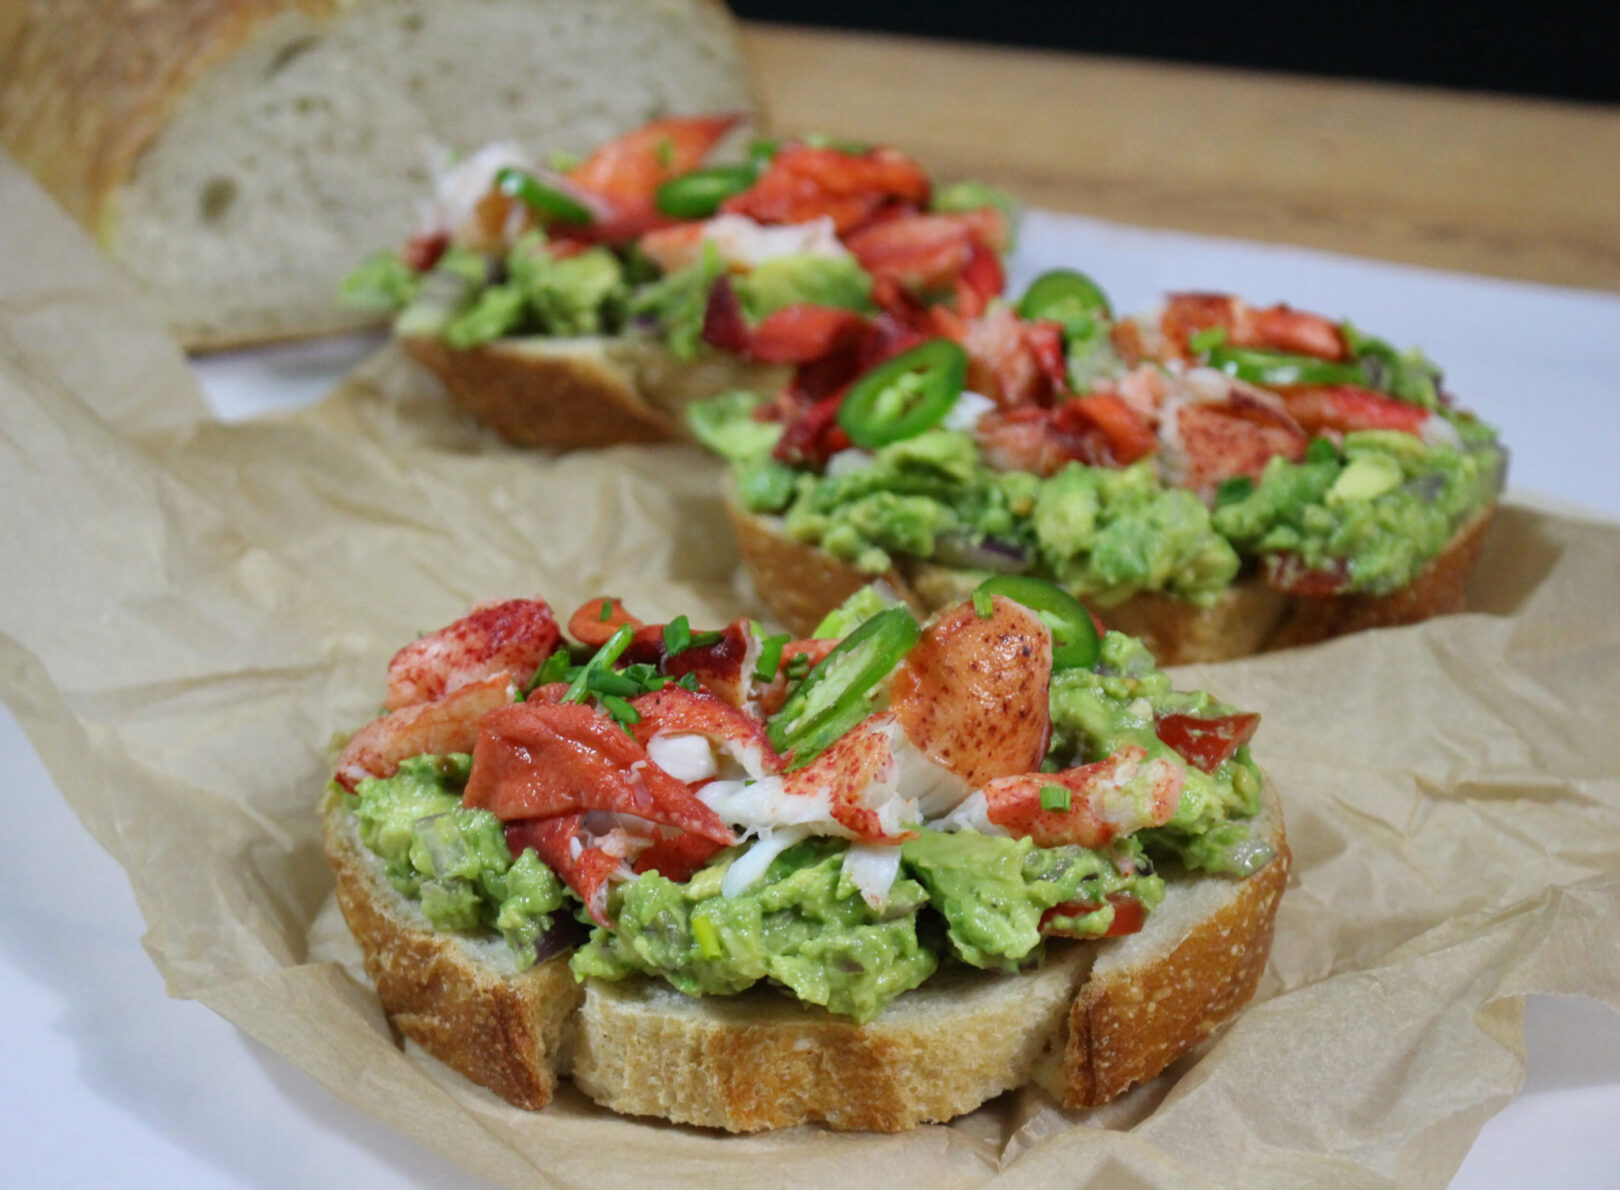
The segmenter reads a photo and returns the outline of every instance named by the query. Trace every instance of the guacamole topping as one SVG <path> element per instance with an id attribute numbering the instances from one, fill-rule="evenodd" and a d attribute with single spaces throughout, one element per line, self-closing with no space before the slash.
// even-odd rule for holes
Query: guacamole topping
<path id="1" fill-rule="evenodd" d="M 719 851 L 680 881 L 651 869 L 612 884 L 596 922 L 573 890 L 528 847 L 514 858 L 496 814 L 463 804 L 475 765 L 468 754 L 422 755 L 405 760 L 391 776 L 362 778 L 344 799 L 355 814 L 362 843 L 379 857 L 389 882 L 439 929 L 506 938 L 521 968 L 556 950 L 558 936 L 590 930 L 568 959 L 576 978 L 654 977 L 690 995 L 730 995 L 761 985 L 861 1022 L 873 1018 L 893 999 L 945 967 L 1015 972 L 1039 965 L 1051 939 L 1099 938 L 1136 929 L 1164 897 L 1163 865 L 1245 877 L 1270 859 L 1269 848 L 1251 837 L 1246 820 L 1259 810 L 1261 779 L 1244 745 L 1204 772 L 1160 739 L 1154 724 L 1167 714 L 1216 721 L 1233 711 L 1205 693 L 1175 691 L 1139 641 L 1107 632 L 1092 666 L 1058 669 L 1049 686 L 1050 742 L 1042 768 L 1057 773 L 1134 748 L 1180 773 L 1180 799 L 1172 817 L 1160 826 L 1114 837 L 1099 846 L 1038 845 L 1031 837 L 982 832 L 958 821 L 913 822 L 899 846 L 861 846 L 897 857 L 897 870 L 879 898 L 852 875 L 850 840 L 814 834 L 776 846 L 752 875 L 734 886 L 734 870 L 771 832 Z M 841 636 L 900 610 L 880 588 L 860 590 L 822 626 Z"/>
<path id="2" fill-rule="evenodd" d="M 459 350 L 511 336 L 631 335 L 656 337 L 684 360 L 703 350 L 706 318 L 717 281 L 729 280 L 746 333 L 777 312 L 796 306 L 874 314 L 874 278 L 841 241 L 875 222 L 935 215 L 989 220 L 970 233 L 987 248 L 1007 249 L 1018 207 L 1006 193 L 970 180 L 934 189 L 917 164 L 890 149 L 873 169 L 874 147 L 812 136 L 796 142 L 755 142 L 743 163 L 702 164 L 734 120 L 723 116 L 664 119 L 657 138 L 633 131 L 586 159 L 562 154 L 541 165 L 524 163 L 516 147 L 498 143 L 448 163 L 439 173 L 426 227 L 402 251 L 378 253 L 362 263 L 340 286 L 339 300 L 360 310 L 395 313 L 399 333 L 437 337 Z M 910 247 L 903 237 L 894 277 L 921 290 L 950 291 L 961 262 L 938 274 L 941 245 L 922 239 Z M 808 151 L 819 154 L 808 176 L 778 162 Z M 920 251 L 926 259 L 921 277 L 911 261 Z M 794 340 L 791 351 L 802 352 L 812 340 Z M 783 209 L 784 189 L 794 196 Z"/>
<path id="3" fill-rule="evenodd" d="M 382 860 L 387 879 L 403 895 L 418 901 L 425 916 L 436 927 L 448 930 L 495 930 L 505 937 L 523 966 L 533 961 L 537 941 L 550 930 L 565 901 L 565 886 L 529 849 L 514 860 L 508 849 L 500 821 L 487 811 L 462 808 L 461 793 L 470 772 L 471 757 L 463 753 L 440 757 L 425 755 L 404 760 L 393 777 L 363 779 L 349 800 L 358 819 L 361 842 Z"/>
<path id="4" fill-rule="evenodd" d="M 780 518 L 781 531 L 875 576 L 921 563 L 941 563 L 972 580 L 1000 571 L 1044 577 L 1104 608 L 1149 591 L 1204 605 L 1217 600 L 1238 577 L 1260 570 L 1280 589 L 1315 594 L 1386 594 L 1407 587 L 1470 519 L 1491 504 L 1503 482 L 1506 457 L 1490 428 L 1442 398 L 1439 370 L 1419 352 L 1401 352 L 1345 323 L 1336 328 L 1352 358 L 1335 364 L 1277 352 L 1226 350 L 1220 329 L 1194 340 L 1194 359 L 1138 366 L 1133 377 L 1113 343 L 1106 307 L 1059 307 L 1065 352 L 1071 404 L 1112 400 L 1112 423 L 1133 416 L 1117 394 L 1156 367 L 1171 390 L 1187 392 L 1161 408 L 1157 442 L 1146 422 L 1134 431 L 1139 440 L 1111 441 L 1130 461 L 1059 463 L 1039 470 L 1022 469 L 990 449 L 984 426 L 1005 414 L 976 393 L 965 392 L 941 425 L 874 450 L 835 449 L 824 461 L 783 451 L 782 422 L 760 419 L 761 402 L 736 394 L 692 411 L 690 425 L 698 439 L 731 461 L 736 499 L 751 513 Z M 1299 392 L 1278 380 L 1280 396 L 1243 396 L 1249 402 L 1304 400 L 1306 424 L 1379 421 L 1403 428 L 1325 429 L 1301 452 L 1239 457 L 1249 471 L 1204 489 L 1184 485 L 1185 473 L 1201 456 L 1235 449 L 1215 435 L 1190 443 L 1181 438 L 1181 399 L 1197 406 L 1213 384 L 1241 384 L 1244 375 L 1293 378 L 1320 373 L 1356 381 Z M 1224 360 L 1239 378 L 1231 381 L 1214 365 Z M 1023 406 L 1014 414 L 1041 415 L 1041 407 Z M 1019 324 L 1003 310 L 999 326 Z"/>

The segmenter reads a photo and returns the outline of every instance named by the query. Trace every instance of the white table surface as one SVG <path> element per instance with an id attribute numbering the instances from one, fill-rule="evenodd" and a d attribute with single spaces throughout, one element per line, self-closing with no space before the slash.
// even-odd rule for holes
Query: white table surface
<path id="1" fill-rule="evenodd" d="M 24 828 L 11 836 L 0 871 L 0 1115 L 5 1123 L 0 1185 L 36 1187 L 458 1187 L 478 1184 L 455 1165 L 338 1102 L 306 1075 L 194 1002 L 170 1000 L 138 940 L 144 928 L 124 874 L 77 823 L 9 712 L 0 711 L 0 749 L 9 815 Z M 1014 289 L 1046 263 L 1077 262 L 1098 277 L 1122 309 L 1143 308 L 1165 289 L 1224 289 L 1348 317 L 1400 344 L 1418 343 L 1448 367 L 1449 386 L 1502 431 L 1513 450 L 1513 484 L 1612 515 L 1620 513 L 1620 297 L 1443 274 L 1297 251 L 1131 229 L 1034 213 L 1015 262 Z M 1528 1066 L 1522 1094 L 1486 1126 L 1453 1183 L 1453 1190 L 1552 1185 L 1562 1190 L 1613 1190 L 1620 1185 L 1620 1015 L 1588 1000 L 1533 998 L 1526 1007 Z M 197 373 L 222 417 L 235 418 L 312 401 L 370 345 L 362 338 L 208 358 Z"/>

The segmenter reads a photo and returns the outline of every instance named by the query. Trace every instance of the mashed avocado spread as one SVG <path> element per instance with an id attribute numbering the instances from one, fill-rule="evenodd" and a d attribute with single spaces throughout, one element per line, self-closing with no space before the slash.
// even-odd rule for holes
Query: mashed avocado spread
<path id="1" fill-rule="evenodd" d="M 1170 823 L 1093 849 L 1078 846 L 1040 847 L 1029 839 L 923 829 L 901 846 L 900 873 L 880 908 L 871 907 L 844 874 L 845 840 L 813 836 L 781 852 L 757 881 L 736 896 L 721 895 L 722 880 L 747 845 L 724 850 L 683 884 L 651 871 L 614 886 L 607 905 L 612 930 L 595 926 L 569 959 L 576 977 L 615 980 L 635 975 L 656 976 L 688 994 L 731 994 L 762 983 L 856 1020 L 872 1019 L 895 997 L 947 966 L 1013 971 L 1040 964 L 1047 935 L 1106 936 L 1122 903 L 1150 912 L 1165 896 L 1158 863 L 1244 876 L 1271 858 L 1242 821 L 1259 810 L 1260 779 L 1245 745 L 1208 774 L 1182 762 L 1155 734 L 1155 717 L 1175 713 L 1217 716 L 1230 711 L 1206 694 L 1175 692 L 1139 641 L 1108 632 L 1094 668 L 1059 670 L 1051 688 L 1052 741 L 1045 766 L 1054 770 L 1088 762 L 1134 743 L 1187 769 L 1179 808 Z M 364 779 L 346 800 L 357 816 L 361 841 L 381 859 L 389 881 L 439 929 L 503 934 L 523 967 L 533 962 L 540 939 L 569 918 L 591 924 L 576 896 L 529 849 L 513 859 L 496 816 L 460 804 L 472 758 L 452 755 L 407 759 L 393 777 Z M 872 596 L 867 592 L 850 603 L 845 619 L 857 619 Z"/>
<path id="2" fill-rule="evenodd" d="M 731 460 L 736 498 L 751 513 L 782 517 L 782 531 L 876 576 L 899 563 L 936 562 L 976 576 L 1008 571 L 1045 577 L 1105 608 L 1141 592 L 1160 592 L 1199 604 L 1214 602 L 1251 563 L 1288 554 L 1318 572 L 1342 566 L 1342 590 L 1378 595 L 1408 586 L 1469 518 L 1490 504 L 1501 484 L 1505 457 L 1489 431 L 1473 420 L 1459 420 L 1457 444 L 1431 444 L 1411 434 L 1390 430 L 1350 432 L 1338 444 L 1317 438 L 1302 462 L 1271 458 L 1258 483 L 1245 479 L 1223 483 L 1212 508 L 1190 491 L 1164 483 L 1154 455 L 1121 469 L 1070 463 L 1050 477 L 989 467 L 970 432 L 940 427 L 871 451 L 845 451 L 821 473 L 784 464 L 771 456 L 780 427 L 751 418 L 758 401 L 744 394 L 730 394 L 693 408 L 688 420 L 700 442 Z"/>
<path id="3" fill-rule="evenodd" d="M 543 229 L 530 228 L 501 251 L 474 250 L 452 240 L 427 270 L 418 271 L 398 252 L 380 252 L 367 259 L 341 282 L 339 298 L 348 307 L 396 316 L 396 333 L 440 338 L 460 350 L 510 336 L 654 335 L 681 358 L 692 359 L 701 348 L 705 314 L 716 279 L 728 275 L 744 320 L 754 325 L 784 307 L 800 304 L 873 313 L 872 278 L 849 253 L 779 250 L 742 268 L 725 261 L 713 242 L 702 242 L 693 261 L 664 273 L 635 243 L 554 251 Z M 1009 194 L 969 180 L 939 188 L 926 209 L 939 213 L 994 208 L 1012 225 L 1018 211 Z"/>

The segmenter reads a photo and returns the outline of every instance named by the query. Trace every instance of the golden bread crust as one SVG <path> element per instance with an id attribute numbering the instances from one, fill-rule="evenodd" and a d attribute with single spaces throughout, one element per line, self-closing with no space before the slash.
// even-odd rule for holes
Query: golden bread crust
<path id="1" fill-rule="evenodd" d="M 1154 593 L 1136 595 L 1118 605 L 1093 609 L 1108 627 L 1141 638 L 1162 666 L 1217 661 L 1319 641 L 1365 629 L 1414 623 L 1463 609 L 1467 579 L 1480 555 L 1494 510 L 1490 507 L 1463 525 L 1444 549 L 1407 588 L 1389 595 L 1287 596 L 1271 590 L 1257 579 L 1241 580 L 1208 607 Z M 727 509 L 736 530 L 740 552 L 760 598 L 794 635 L 807 635 L 823 616 L 871 578 L 850 564 L 784 535 L 778 521 L 745 513 L 729 495 Z M 931 611 L 963 597 L 971 587 L 961 572 L 926 563 L 908 565 L 884 576 L 912 606 Z"/>
<path id="2" fill-rule="evenodd" d="M 1256 830 L 1278 853 L 1264 869 L 1245 880 L 1172 874 L 1167 898 L 1138 935 L 1096 943 L 1050 942 L 1046 964 L 1029 974 L 947 971 L 896 1000 L 876 1020 L 860 1025 L 760 987 L 737 997 L 688 997 L 651 978 L 576 986 L 562 956 L 515 976 L 482 964 L 456 939 L 404 918 L 410 911 L 357 840 L 353 816 L 337 796 L 325 805 L 326 850 L 338 877 L 339 904 L 360 946 L 384 1008 L 400 1030 L 468 1077 L 521 1107 L 544 1107 L 561 1075 L 597 1102 L 617 1111 L 742 1133 L 818 1122 L 836 1130 L 895 1131 L 964 1114 L 1004 1091 L 1036 1081 L 1068 1107 L 1099 1105 L 1160 1071 L 1232 1017 L 1251 996 L 1269 953 L 1274 915 L 1290 866 L 1280 808 L 1269 784 Z"/>
<path id="3" fill-rule="evenodd" d="M 324 814 L 324 848 L 336 876 L 338 904 L 364 955 L 366 969 L 392 1022 L 401 1032 L 465 1076 L 520 1107 L 537 1110 L 550 1102 L 557 1083 L 556 1058 L 564 1025 L 582 996 L 563 955 L 510 976 L 481 961 L 455 938 L 402 911 L 402 901 L 382 876 L 380 864 L 360 844 L 339 796 L 330 795 Z"/>
<path id="4" fill-rule="evenodd" d="M 974 1109 L 991 1097 L 1029 1082 L 1060 1031 L 1077 982 L 1089 967 L 1096 947 L 1060 944 L 1043 970 L 1029 975 L 943 974 L 892 1003 L 879 1018 L 864 1025 L 798 1004 L 760 988 L 730 1001 L 689 998 L 650 980 L 591 985 L 571 1037 L 568 1066 L 572 1081 L 591 1098 L 614 1110 L 742 1133 L 818 1122 L 838 1130 L 898 1131 L 926 1122 L 943 1122 Z"/>
<path id="5" fill-rule="evenodd" d="M 1286 617 L 1277 627 L 1266 647 L 1281 648 L 1315 642 L 1367 629 L 1416 623 L 1436 615 L 1463 611 L 1468 580 L 1480 557 L 1495 510 L 1491 506 L 1463 525 L 1444 549 L 1408 587 L 1384 596 L 1343 596 L 1324 599 L 1293 599 Z"/>
<path id="6" fill-rule="evenodd" d="M 1270 953 L 1276 910 L 1287 883 L 1291 862 L 1279 819 L 1273 842 L 1277 857 L 1243 884 L 1239 895 L 1188 933 L 1163 963 L 1094 974 L 1075 999 L 1068 1018 L 1060 1081 L 1046 1086 L 1067 1108 L 1097 1107 L 1112 1100 L 1136 1083 L 1154 1076 L 1233 1017 L 1253 996 Z"/>
<path id="7" fill-rule="evenodd" d="M 521 338 L 499 340 L 461 351 L 432 338 L 409 336 L 401 340 L 407 353 L 439 378 L 456 402 L 506 439 L 520 445 L 569 449 L 688 438 L 683 414 L 688 403 L 740 387 L 769 392 L 784 381 L 785 373 L 780 367 L 750 364 L 722 354 L 706 352 L 694 361 L 680 361 L 659 343 L 601 337 L 569 339 Z"/>

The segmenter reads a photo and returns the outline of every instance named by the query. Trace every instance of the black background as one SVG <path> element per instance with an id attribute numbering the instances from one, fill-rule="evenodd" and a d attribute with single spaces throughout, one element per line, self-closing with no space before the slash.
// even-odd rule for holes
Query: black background
<path id="1" fill-rule="evenodd" d="M 1604 102 L 1620 104 L 1620 0 L 1534 3 L 1345 1 L 1334 5 L 1228 2 L 1173 3 L 1151 0 L 1006 0 L 864 3 L 859 0 L 730 0 L 733 11 L 746 18 L 1055 49 Z"/>

